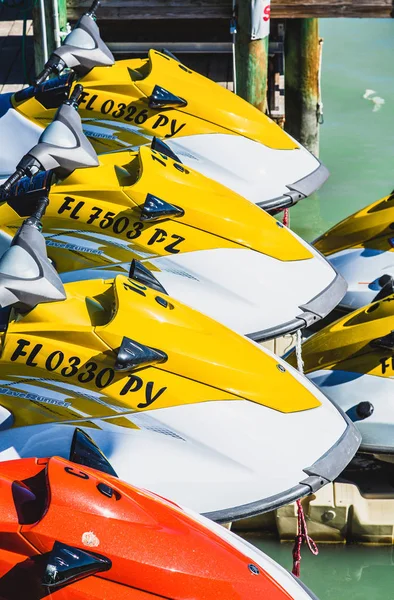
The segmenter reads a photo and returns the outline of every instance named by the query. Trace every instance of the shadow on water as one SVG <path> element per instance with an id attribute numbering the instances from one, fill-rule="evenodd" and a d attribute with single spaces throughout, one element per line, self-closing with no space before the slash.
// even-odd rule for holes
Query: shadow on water
<path id="1" fill-rule="evenodd" d="M 304 546 L 302 550 L 301 571 L 301 577 L 304 583 L 318 596 L 319 600 L 391 600 L 394 596 L 394 550 L 392 546 L 340 545 L 320 544 L 319 549 L 319 555 L 315 557 L 309 553 Z M 281 544 L 274 540 L 267 540 L 251 535 L 244 537 L 262 550 L 288 570 L 292 569 L 292 544 L 288 543 Z"/>

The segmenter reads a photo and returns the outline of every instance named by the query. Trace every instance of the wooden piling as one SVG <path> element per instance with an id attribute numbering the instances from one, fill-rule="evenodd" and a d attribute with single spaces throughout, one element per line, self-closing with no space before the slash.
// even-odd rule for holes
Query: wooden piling
<path id="1" fill-rule="evenodd" d="M 34 2 L 32 12 L 34 35 L 35 72 L 38 73 L 43 69 L 45 62 L 42 34 L 42 21 L 39 2 Z M 54 30 L 55 26 L 55 20 L 53 12 L 53 5 L 51 0 L 44 0 L 46 32 L 46 43 L 49 57 L 56 46 Z M 67 4 L 66 0 L 58 0 L 58 12 L 59 26 L 61 31 L 66 31 L 67 23 Z"/>
<path id="2" fill-rule="evenodd" d="M 42 29 L 42 21 L 39 2 L 35 2 L 33 5 L 32 12 L 34 39 L 35 70 L 36 74 L 40 73 L 45 64 L 45 60 L 42 36 L 43 36 Z M 49 57 L 55 45 L 52 10 L 52 1 L 44 1 L 45 13 L 46 37 Z"/>
<path id="3" fill-rule="evenodd" d="M 60 30 L 65 33 L 67 26 L 67 1 L 65 0 L 58 0 L 59 12 L 59 20 Z"/>
<path id="4" fill-rule="evenodd" d="M 287 19 L 286 23 L 285 44 L 285 105 L 286 115 L 285 130 L 318 157 L 319 151 L 319 87 L 320 49 L 318 29 L 318 19 L 314 18 L 302 19 Z"/>
<path id="5" fill-rule="evenodd" d="M 249 102 L 261 111 L 265 112 L 267 108 L 267 83 L 268 61 L 268 50 L 269 34 L 261 39 L 252 39 L 251 34 L 251 0 L 238 0 L 236 48 L 236 64 L 237 86 L 237 94 Z M 269 17 L 269 7 L 268 9 L 268 19 Z"/>

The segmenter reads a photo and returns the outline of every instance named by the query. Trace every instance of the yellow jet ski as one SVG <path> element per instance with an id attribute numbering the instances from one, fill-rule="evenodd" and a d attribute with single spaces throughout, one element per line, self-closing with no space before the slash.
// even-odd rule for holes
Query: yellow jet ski
<path id="1" fill-rule="evenodd" d="M 356 452 L 360 439 L 355 427 L 339 410 L 302 375 L 262 347 L 163 293 L 125 276 L 62 284 L 46 255 L 45 241 L 39 229 L 49 199 L 41 195 L 31 216 L 26 219 L 0 261 L 1 353 L 0 372 L 0 460 L 10 460 L 18 457 L 67 456 L 76 425 L 98 443 L 120 477 L 205 513 L 213 519 L 227 521 L 270 510 L 315 491 L 336 477 Z"/>
<path id="2" fill-rule="evenodd" d="M 342 275 L 348 283 L 348 290 L 340 304 L 344 310 L 354 310 L 394 292 L 394 193 L 391 194 L 375 202 L 350 216 L 332 228 L 315 241 L 315 247 L 328 258 L 330 262 Z"/>
<path id="3" fill-rule="evenodd" d="M 394 294 L 355 311 L 323 329 L 304 342 L 302 349 L 305 373 L 309 379 L 353 420 L 362 435 L 361 451 L 369 453 L 394 455 L 394 406 L 391 400 L 394 370 Z M 292 354 L 288 361 L 295 366 L 296 357 Z"/>
<path id="4" fill-rule="evenodd" d="M 129 273 L 131 262 L 134 276 L 142 277 L 171 295 L 259 342 L 298 330 L 323 318 L 338 304 L 346 290 L 345 282 L 319 253 L 271 216 L 229 189 L 185 166 L 161 142 L 155 148 L 141 147 L 136 151 L 126 151 L 101 155 L 99 161 L 83 132 L 78 114 L 68 101 L 59 110 L 56 118 L 43 133 L 38 144 L 22 160 L 16 172 L 4 186 L 7 202 L 0 205 L 0 251 L 4 252 L 31 205 L 42 192 L 50 196 L 44 231 L 49 255 L 59 272 L 67 273 L 65 281 L 115 275 L 120 272 Z M 49 174 L 35 173 L 39 169 L 52 169 L 54 155 L 57 159 L 56 168 L 63 171 L 51 187 Z M 87 158 L 70 149 L 83 143 L 91 148 Z M 75 169 L 99 164 L 98 168 Z"/>
<path id="5" fill-rule="evenodd" d="M 69 67 L 77 74 L 85 89 L 80 104 L 85 133 L 99 153 L 150 143 L 153 137 L 164 139 L 173 153 L 186 165 L 219 182 L 267 210 L 276 210 L 291 206 L 320 187 L 328 177 L 328 171 L 318 160 L 265 115 L 239 97 L 188 68 L 167 52 L 150 51 L 147 59 L 122 60 L 115 63 L 113 56 L 102 40 L 92 12 L 83 16 L 61 47 L 54 51 L 38 81 L 44 80 L 52 71 L 60 72 Z M 0 136 L 7 141 L 7 151 L 0 155 L 1 173 L 4 177 L 13 172 L 20 157 L 36 143 L 41 129 L 52 120 L 54 107 L 62 93 L 62 89 L 72 82 L 67 72 L 65 77 L 0 98 Z"/>

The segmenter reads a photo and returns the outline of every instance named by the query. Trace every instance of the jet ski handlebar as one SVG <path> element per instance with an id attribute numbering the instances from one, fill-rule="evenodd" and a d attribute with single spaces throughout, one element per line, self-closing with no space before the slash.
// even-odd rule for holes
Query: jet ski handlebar
<path id="1" fill-rule="evenodd" d="M 35 175 L 41 168 L 40 163 L 33 157 L 28 154 L 22 158 L 17 167 L 15 171 L 0 187 L 0 198 L 3 199 L 7 197 L 13 185 L 17 183 L 22 177 L 26 176 L 31 177 Z"/>
<path id="2" fill-rule="evenodd" d="M 78 109 L 78 103 L 82 93 L 83 93 L 83 87 L 81 84 L 77 84 L 74 88 L 74 89 L 69 98 L 65 103 L 67 105 L 73 106 L 77 111 Z"/>
<path id="3" fill-rule="evenodd" d="M 100 5 L 100 0 L 94 0 L 91 6 L 86 14 L 86 16 L 88 16 L 92 18 L 95 18 L 96 16 L 96 12 Z"/>
<path id="4" fill-rule="evenodd" d="M 45 65 L 44 69 L 41 72 L 35 79 L 35 87 L 41 84 L 53 73 L 60 73 L 65 69 L 66 65 L 63 60 L 56 55 L 52 54 Z"/>
<path id="5" fill-rule="evenodd" d="M 68 66 L 64 60 L 54 53 L 52 54 L 46 63 L 44 68 L 35 79 L 35 85 L 37 86 L 41 84 L 53 73 L 60 73 Z M 95 20 L 96 16 L 96 12 L 100 4 L 100 0 L 94 0 L 88 11 L 85 16 Z M 78 28 L 79 24 L 77 24 L 75 28 L 76 29 Z"/>
<path id="6" fill-rule="evenodd" d="M 53 171 L 57 176 L 64 178 L 78 168 L 84 168 L 98 166 L 99 162 L 95 151 L 83 131 L 81 119 L 77 111 L 78 107 L 78 101 L 83 91 L 82 85 L 77 84 L 69 98 L 60 106 L 53 120 L 42 133 L 37 144 L 24 156 L 17 166 L 16 170 L 0 188 L 1 197 L 6 197 L 12 186 L 24 176 L 32 177 L 40 171 Z"/>
<path id="7" fill-rule="evenodd" d="M 14 307 L 24 312 L 33 309 L 37 304 L 61 301 L 66 298 L 65 290 L 58 274 L 54 267 L 48 259 L 45 240 L 41 232 L 42 226 L 41 221 L 49 201 L 44 193 L 38 200 L 35 211 L 23 223 L 14 237 L 10 247 L 3 255 L 0 260 L 0 307 L 3 309 L 7 307 Z"/>
<path id="8" fill-rule="evenodd" d="M 43 83 L 48 76 L 56 72 L 59 74 L 66 68 L 73 69 L 78 75 L 83 76 L 96 66 L 110 66 L 114 64 L 115 60 L 111 52 L 101 38 L 99 29 L 95 21 L 95 14 L 100 3 L 99 0 L 94 0 L 88 12 L 82 16 L 74 28 L 67 36 L 62 45 L 53 51 L 43 70 L 38 76 L 36 80 L 36 85 Z"/>

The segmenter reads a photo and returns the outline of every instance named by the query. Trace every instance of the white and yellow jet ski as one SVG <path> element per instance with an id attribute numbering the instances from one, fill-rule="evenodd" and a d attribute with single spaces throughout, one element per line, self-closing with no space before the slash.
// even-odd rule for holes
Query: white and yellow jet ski
<path id="1" fill-rule="evenodd" d="M 44 229 L 49 255 L 59 272 L 66 273 L 64 281 L 109 276 L 122 272 L 129 273 L 131 263 L 134 276 L 146 277 L 163 291 L 257 341 L 263 341 L 309 326 L 323 318 L 334 309 L 346 291 L 346 283 L 319 253 L 271 216 L 220 184 L 184 166 L 162 142 L 155 149 L 143 147 L 134 152 L 126 151 L 101 155 L 99 160 L 83 132 L 78 114 L 68 101 L 59 110 L 53 123 L 48 126 L 37 145 L 21 160 L 18 169 L 4 187 L 7 191 L 0 206 L 0 251 L 4 252 L 32 201 L 44 191 L 50 198 Z M 34 174 L 37 170 L 52 168 L 54 155 L 62 168 L 62 176 L 50 187 L 48 174 Z M 77 149 L 82 143 L 90 147 L 89 160 L 79 157 Z M 73 162 L 69 164 L 70 147 L 77 150 L 72 153 Z M 93 165 L 97 168 L 81 169 Z"/>
<path id="2" fill-rule="evenodd" d="M 49 201 L 41 195 L 31 216 L 27 218 L 0 261 L 0 302 L 2 322 L 0 366 L 0 460 L 9 460 L 21 457 L 68 456 L 76 425 L 98 443 L 121 479 L 154 491 L 222 522 L 265 512 L 315 491 L 334 479 L 348 463 L 358 448 L 360 437 L 350 420 L 297 371 L 261 347 L 163 293 L 125 276 L 68 283 L 64 287 L 47 257 L 44 238 L 40 232 L 42 218 Z"/>
<path id="3" fill-rule="evenodd" d="M 265 115 L 237 96 L 188 68 L 166 52 L 150 51 L 147 59 L 122 60 L 115 63 L 113 56 L 102 40 L 92 12 L 81 18 L 76 27 L 66 38 L 63 45 L 52 53 L 40 81 L 53 71 L 58 72 L 68 68 L 76 73 L 84 87 L 84 93 L 80 101 L 84 130 L 99 153 L 147 144 L 155 137 L 163 139 L 184 164 L 217 181 L 267 210 L 276 210 L 291 206 L 319 188 L 328 177 L 328 171 L 317 159 Z M 20 157 L 28 151 L 37 141 L 42 129 L 52 120 L 54 108 L 62 95 L 62 89 L 70 85 L 72 78 L 67 74 L 58 80 L 47 82 L 0 98 L 0 136 L 5 142 L 0 153 L 0 175 L 4 178 L 13 172 Z"/>
<path id="4" fill-rule="evenodd" d="M 377 201 L 348 217 L 336 225 L 315 241 L 314 245 L 320 252 L 324 254 L 333 266 L 346 280 L 348 284 L 348 289 L 339 306 L 347 311 L 357 309 L 394 292 L 394 193 Z"/>
<path id="5" fill-rule="evenodd" d="M 361 451 L 370 453 L 394 455 L 394 402 L 392 397 L 394 366 L 394 294 L 355 311 L 323 329 L 303 343 L 302 352 L 307 377 L 353 420 L 362 435 Z M 297 361 L 293 355 L 288 359 L 293 366 Z"/>

